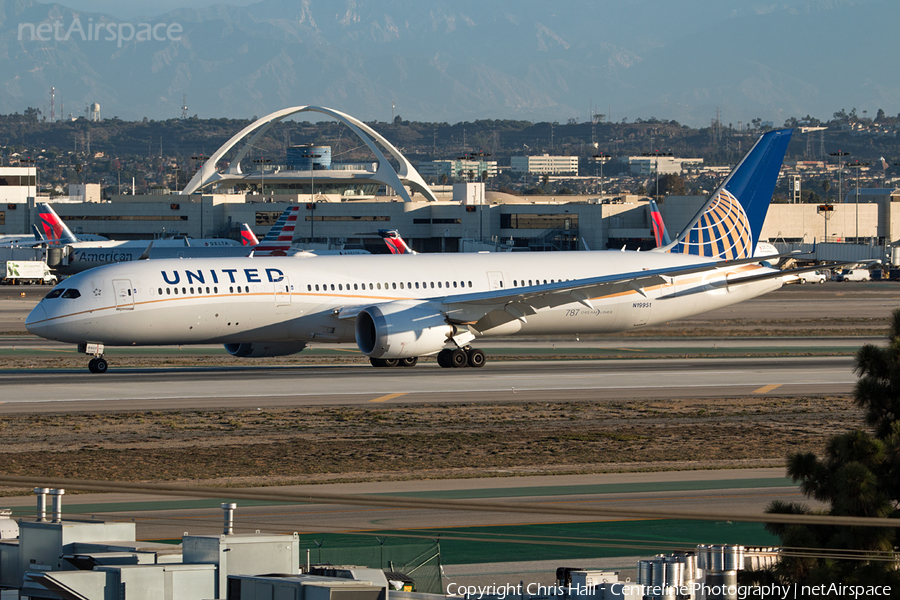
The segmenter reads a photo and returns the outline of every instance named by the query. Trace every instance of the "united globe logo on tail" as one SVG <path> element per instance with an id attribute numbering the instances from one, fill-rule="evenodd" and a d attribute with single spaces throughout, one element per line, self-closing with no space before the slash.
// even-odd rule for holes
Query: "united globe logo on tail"
<path id="1" fill-rule="evenodd" d="M 740 202 L 731 193 L 724 189 L 720 189 L 702 216 L 673 249 L 672 252 L 734 260 L 752 257 L 753 248 L 752 233 L 748 217 Z"/>

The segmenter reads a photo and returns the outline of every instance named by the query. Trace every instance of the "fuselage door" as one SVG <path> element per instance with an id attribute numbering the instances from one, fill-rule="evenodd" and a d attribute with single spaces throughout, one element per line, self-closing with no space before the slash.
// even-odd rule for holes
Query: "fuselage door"
<path id="1" fill-rule="evenodd" d="M 130 279 L 117 279 L 112 281 L 116 306 L 117 310 L 134 310 L 134 299 L 132 285 Z"/>
<path id="2" fill-rule="evenodd" d="M 501 272 L 487 272 L 489 283 L 489 290 L 498 290 L 503 289 L 503 276 Z"/>
<path id="3" fill-rule="evenodd" d="M 287 275 L 284 275 L 281 280 L 273 283 L 274 287 L 275 298 L 276 306 L 285 306 L 291 304 L 292 300 L 291 286 Z"/>

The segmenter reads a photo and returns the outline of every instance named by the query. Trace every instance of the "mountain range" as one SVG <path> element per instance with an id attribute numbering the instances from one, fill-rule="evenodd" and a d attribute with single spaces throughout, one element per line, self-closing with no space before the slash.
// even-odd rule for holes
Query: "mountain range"
<path id="1" fill-rule="evenodd" d="M 594 112 L 614 121 L 656 118 L 697 126 L 708 124 L 718 114 L 725 125 L 761 118 L 779 125 L 790 116 L 828 118 L 837 110 L 900 113 L 900 75 L 889 58 L 900 7 L 896 0 L 617 0 L 571 0 L 566 2 L 447 0 L 265 0 L 243 7 L 221 4 L 198 9 L 185 8 L 123 22 L 113 16 L 28 0 L 0 0 L 0 113 L 20 112 L 32 105 L 48 115 L 50 86 L 57 88 L 56 114 L 83 116 L 88 103 L 99 103 L 101 116 L 131 120 L 180 118 L 185 96 L 189 115 L 246 118 L 294 105 L 315 104 L 339 109 L 366 121 L 386 121 L 397 115 L 410 120 L 445 122 L 499 118 L 547 121 L 588 120 Z M 138 33 L 143 25 L 157 37 L 149 40 L 125 39 L 132 25 Z"/>

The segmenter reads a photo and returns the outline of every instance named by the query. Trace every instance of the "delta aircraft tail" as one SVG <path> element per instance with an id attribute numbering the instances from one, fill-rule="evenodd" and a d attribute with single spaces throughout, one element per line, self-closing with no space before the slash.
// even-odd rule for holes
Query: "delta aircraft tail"
<path id="1" fill-rule="evenodd" d="M 246 247 L 254 247 L 259 244 L 259 240 L 250 227 L 247 223 L 243 223 L 241 229 L 241 237 L 242 245 Z"/>
<path id="2" fill-rule="evenodd" d="M 392 254 L 418 254 L 410 248 L 396 230 L 391 230 L 381 229 L 377 231 L 386 244 Z"/>
<path id="3" fill-rule="evenodd" d="M 651 225 L 657 248 L 660 248 L 671 244 L 671 240 L 664 223 L 659 208 L 655 201 L 651 198 L 649 200 L 649 204 L 651 220 Z"/>
<path id="4" fill-rule="evenodd" d="M 37 203 L 38 211 L 40 222 L 40 227 L 43 232 L 43 239 L 50 245 L 63 245 L 78 242 L 77 238 L 47 203 Z"/>
<path id="5" fill-rule="evenodd" d="M 769 132 L 761 136 L 725 181 L 713 194 L 674 242 L 661 250 L 669 252 L 732 260 L 751 258 L 754 254 L 792 132 L 788 129 Z"/>

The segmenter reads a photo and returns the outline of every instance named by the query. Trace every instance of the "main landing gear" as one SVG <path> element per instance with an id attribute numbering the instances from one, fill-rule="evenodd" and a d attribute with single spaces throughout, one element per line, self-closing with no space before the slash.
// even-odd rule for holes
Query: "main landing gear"
<path id="1" fill-rule="evenodd" d="M 457 368 L 468 367 L 481 368 L 486 362 L 486 355 L 482 350 L 473 348 L 467 346 L 463 348 L 446 349 L 439 352 L 437 356 L 437 361 L 440 366 L 444 368 Z M 370 364 L 375 367 L 411 367 L 416 365 L 418 361 L 418 357 L 411 357 L 403 359 L 390 359 L 370 358 Z"/>
<path id="2" fill-rule="evenodd" d="M 459 368 L 466 367 L 481 368 L 486 362 L 486 355 L 482 350 L 473 348 L 467 346 L 463 348 L 445 349 L 438 353 L 437 358 L 438 364 L 443 368 Z"/>
<path id="3" fill-rule="evenodd" d="M 416 365 L 418 361 L 418 357 L 408 357 L 410 358 L 398 359 L 390 359 L 370 358 L 370 364 L 375 367 L 394 367 L 398 366 L 405 367 L 411 367 Z"/>

